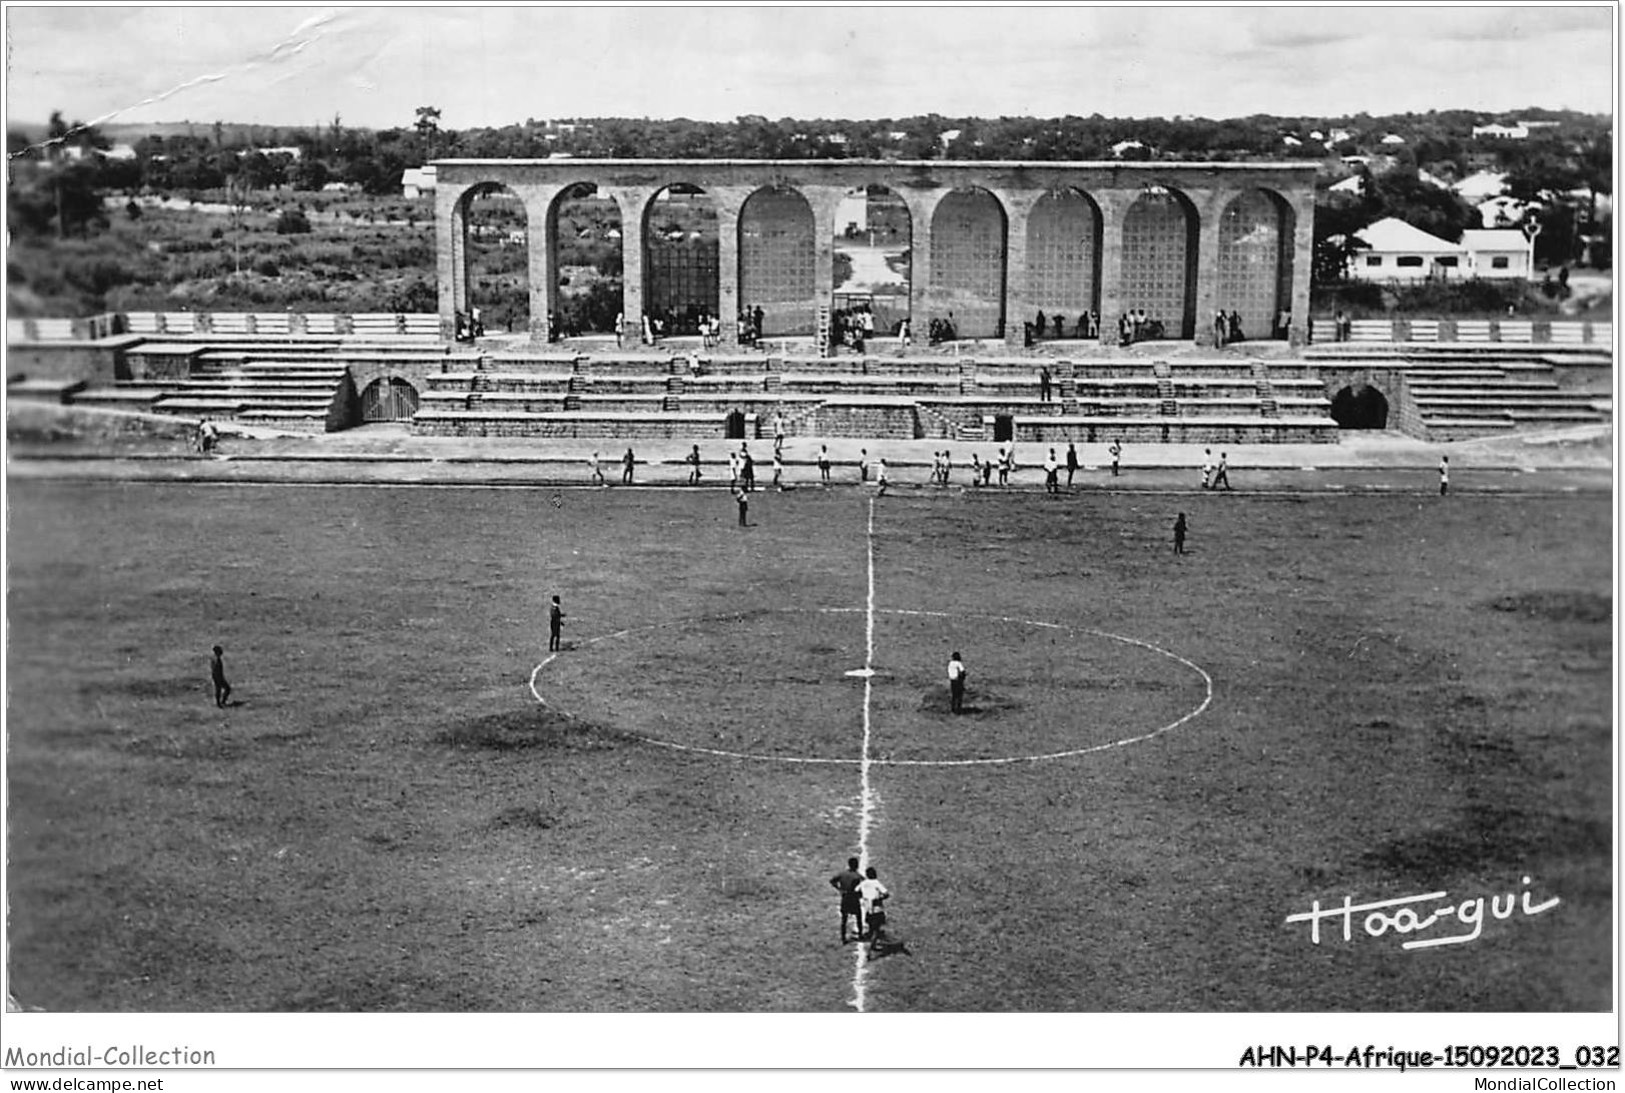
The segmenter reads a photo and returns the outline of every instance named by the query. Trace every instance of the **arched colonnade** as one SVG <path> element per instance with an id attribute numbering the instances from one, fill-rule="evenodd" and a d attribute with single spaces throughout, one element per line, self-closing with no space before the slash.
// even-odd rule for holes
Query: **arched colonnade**
<path id="1" fill-rule="evenodd" d="M 1279 312 L 1291 313 L 1293 338 L 1300 338 L 1308 306 L 1313 227 L 1314 165 L 1301 163 L 1231 164 L 1010 163 L 865 161 L 450 160 L 437 163 L 436 230 L 439 309 L 443 333 L 450 338 L 456 312 L 468 306 L 468 210 L 470 196 L 501 186 L 519 199 L 526 214 L 531 334 L 541 341 L 557 302 L 559 275 L 558 203 L 585 185 L 615 202 L 620 222 L 625 334 L 635 343 L 650 295 L 651 215 L 656 199 L 674 192 L 701 194 L 715 213 L 714 306 L 708 294 L 705 309 L 720 317 L 724 344 L 733 343 L 738 312 L 760 306 L 770 313 L 769 327 L 800 333 L 820 306 L 832 306 L 843 202 L 867 188 L 886 190 L 906 209 L 908 282 L 906 306 L 919 339 L 929 319 L 953 315 L 962 335 L 1022 342 L 1023 326 L 1040 311 L 1064 315 L 1068 336 L 1082 310 L 1099 314 L 1101 340 L 1112 341 L 1120 312 L 1142 307 L 1172 335 L 1211 345 L 1215 310 L 1239 310 L 1249 336 L 1267 336 Z"/>

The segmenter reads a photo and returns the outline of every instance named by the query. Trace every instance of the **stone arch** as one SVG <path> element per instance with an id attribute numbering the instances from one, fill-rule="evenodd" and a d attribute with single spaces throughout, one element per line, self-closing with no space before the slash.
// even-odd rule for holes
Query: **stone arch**
<path id="1" fill-rule="evenodd" d="M 664 335 L 697 333 L 700 318 L 718 316 L 720 288 L 718 201 L 697 184 L 676 181 L 653 193 L 643 209 L 643 305 L 647 316 L 664 320 Z"/>
<path id="2" fill-rule="evenodd" d="M 959 337 L 971 338 L 1003 336 L 1008 215 L 995 194 L 977 185 L 952 189 L 940 199 L 932 216 L 930 234 L 929 295 L 935 318 L 947 318 L 950 312 Z"/>
<path id="3" fill-rule="evenodd" d="M 753 311 L 758 308 L 763 312 L 762 333 L 769 336 L 807 335 L 816 331 L 818 299 L 815 219 L 811 205 L 799 190 L 780 183 L 755 190 L 740 207 L 738 234 L 739 303 L 742 310 Z"/>
<path id="4" fill-rule="evenodd" d="M 1278 194 L 1260 187 L 1241 192 L 1226 203 L 1219 215 L 1217 251 L 1215 257 L 1215 307 L 1240 313 L 1243 332 L 1250 338 L 1273 337 L 1279 312 L 1290 309 L 1294 217 L 1291 206 Z"/>
<path id="5" fill-rule="evenodd" d="M 547 236 L 550 252 L 548 268 L 554 271 L 553 284 L 549 286 L 548 307 L 555 317 L 555 337 L 614 332 L 616 315 L 622 310 L 624 220 L 619 201 L 594 182 L 584 180 L 565 185 L 547 206 Z"/>
<path id="6" fill-rule="evenodd" d="M 455 291 L 455 306 L 469 318 L 478 307 L 482 324 L 487 331 L 528 329 L 530 317 L 530 251 L 531 235 L 528 212 L 521 196 L 502 181 L 486 180 L 467 187 L 457 199 L 454 218 L 461 263 Z"/>
<path id="7" fill-rule="evenodd" d="M 1341 388 L 1331 399 L 1330 415 L 1340 428 L 1355 430 L 1381 430 L 1386 428 L 1389 414 L 1389 402 L 1385 395 L 1375 387 L 1367 383 L 1355 382 Z"/>
<path id="8" fill-rule="evenodd" d="M 419 408 L 419 392 L 409 381 L 399 376 L 389 375 L 375 378 L 362 390 L 359 401 L 361 423 L 388 422 L 410 420 Z"/>
<path id="9" fill-rule="evenodd" d="M 911 317 L 913 289 L 913 213 L 901 193 L 880 183 L 853 186 L 836 206 L 833 218 L 832 261 L 832 305 L 835 310 L 868 306 L 873 313 L 877 333 L 892 334 L 900 322 Z"/>
<path id="10" fill-rule="evenodd" d="M 1119 298 L 1124 309 L 1144 309 L 1149 319 L 1162 323 L 1169 338 L 1190 338 L 1194 336 L 1199 217 L 1188 196 L 1170 187 L 1149 185 L 1124 213 L 1121 252 L 1121 283 Z"/>
<path id="11" fill-rule="evenodd" d="M 1099 311 L 1100 289 L 1102 214 L 1094 199 L 1077 187 L 1066 186 L 1047 191 L 1034 204 L 1027 220 L 1026 298 L 1035 315 L 1017 317 L 1025 323 L 1042 311 L 1049 317 L 1059 313 L 1065 317 L 1064 331 L 1072 335 L 1078 316 L 1084 311 Z"/>

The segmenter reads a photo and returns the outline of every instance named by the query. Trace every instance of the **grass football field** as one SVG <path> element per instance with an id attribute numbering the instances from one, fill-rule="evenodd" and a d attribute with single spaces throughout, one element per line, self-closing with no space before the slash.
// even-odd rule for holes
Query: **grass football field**
<path id="1" fill-rule="evenodd" d="M 1015 1011 L 1597 1011 L 1611 1008 L 1611 515 L 1608 495 L 1247 495 L 904 491 L 874 501 L 855 487 L 756 494 L 746 530 L 725 491 L 58 484 L 14 479 L 9 489 L 9 988 L 22 1006 L 84 1011 Z M 1405 950 L 1403 941 L 1471 933 L 1455 918 L 1403 933 L 1287 923 L 1310 908 L 1448 892 L 1428 907 L 1527 892 L 1542 912 L 1486 913 L 1476 940 Z M 891 922 L 909 949 L 868 962 L 840 941 L 832 874 L 861 849 L 892 891 Z M 236 704 L 218 711 L 209 696 L 207 655 L 222 644 Z M 957 649 L 971 673 L 966 713 L 950 716 L 944 669 Z M 549 660 L 545 605 L 557 593 L 566 614 L 564 651 Z M 1191 521 L 1187 556 L 1170 553 L 1175 512 Z"/>

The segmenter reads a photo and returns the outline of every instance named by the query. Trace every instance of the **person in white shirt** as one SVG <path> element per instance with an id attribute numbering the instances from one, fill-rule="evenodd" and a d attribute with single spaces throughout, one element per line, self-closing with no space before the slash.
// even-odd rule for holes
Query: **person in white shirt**
<path id="1" fill-rule="evenodd" d="M 877 869 L 870 865 L 864 872 L 865 879 L 858 884 L 856 889 L 862 909 L 862 921 L 865 932 L 860 934 L 860 941 L 866 937 L 870 940 L 872 946 L 878 930 L 884 926 L 885 919 L 884 902 L 890 894 L 884 885 L 878 880 Z"/>
<path id="2" fill-rule="evenodd" d="M 1212 454 L 1210 448 L 1205 450 L 1201 468 L 1201 487 L 1205 490 L 1211 488 L 1214 469 Z"/>
<path id="3" fill-rule="evenodd" d="M 1441 496 L 1445 496 L 1448 492 L 1449 482 L 1449 473 L 1448 456 L 1442 456 L 1439 466 L 1439 492 Z"/>
<path id="4" fill-rule="evenodd" d="M 1055 451 L 1052 447 L 1043 465 L 1046 477 L 1046 492 L 1054 494 L 1059 492 L 1058 477 L 1059 464 L 1056 457 Z"/>
<path id="5" fill-rule="evenodd" d="M 962 712 L 963 700 L 967 670 L 958 651 L 953 651 L 947 669 L 950 689 L 951 713 L 958 714 Z"/>
<path id="6" fill-rule="evenodd" d="M 595 450 L 587 460 L 589 467 L 591 476 L 597 485 L 604 486 L 606 483 L 600 467 L 599 458 L 599 453 Z"/>
<path id="7" fill-rule="evenodd" d="M 888 486 L 888 477 L 886 461 L 882 458 L 877 460 L 876 477 L 878 487 L 877 496 L 884 496 Z"/>

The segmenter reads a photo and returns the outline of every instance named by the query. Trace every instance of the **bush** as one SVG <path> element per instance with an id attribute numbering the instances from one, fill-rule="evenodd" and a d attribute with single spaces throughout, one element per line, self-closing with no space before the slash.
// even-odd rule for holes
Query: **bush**
<path id="1" fill-rule="evenodd" d="M 280 269 L 275 261 L 268 257 L 261 259 L 254 263 L 253 268 L 254 272 L 262 276 L 273 278 L 280 276 Z"/>
<path id="2" fill-rule="evenodd" d="M 303 212 L 297 209 L 284 209 L 276 221 L 276 233 L 281 235 L 310 233 L 312 229 L 309 220 Z"/>

